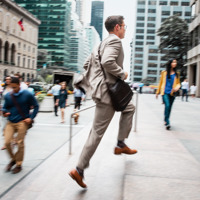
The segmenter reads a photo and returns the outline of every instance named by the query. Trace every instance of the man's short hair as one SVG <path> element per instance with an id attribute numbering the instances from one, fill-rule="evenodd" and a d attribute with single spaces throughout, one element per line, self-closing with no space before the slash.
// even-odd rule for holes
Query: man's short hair
<path id="1" fill-rule="evenodd" d="M 124 17 L 120 15 L 115 15 L 117 16 L 113 15 L 115 16 L 110 16 L 106 19 L 105 24 L 105 26 L 108 32 L 110 32 L 114 30 L 114 28 L 117 24 L 122 25 L 123 23 Z"/>
<path id="2" fill-rule="evenodd" d="M 20 84 L 20 82 L 19 78 L 15 77 L 12 77 L 11 82 L 11 83 Z"/>
<path id="3" fill-rule="evenodd" d="M 19 74 L 21 73 L 15 73 L 14 76 L 16 77 L 21 78 L 23 77 Z"/>
<path id="4" fill-rule="evenodd" d="M 58 84 L 61 82 L 58 80 L 56 80 L 55 83 Z"/>

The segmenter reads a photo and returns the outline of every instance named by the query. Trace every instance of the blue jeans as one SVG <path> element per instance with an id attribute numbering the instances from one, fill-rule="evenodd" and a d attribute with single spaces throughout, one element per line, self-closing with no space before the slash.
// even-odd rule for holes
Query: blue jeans
<path id="1" fill-rule="evenodd" d="M 169 119 L 171 111 L 171 110 L 175 97 L 170 95 L 171 94 L 164 94 L 163 96 L 163 100 L 165 105 L 164 116 L 164 120 L 166 123 L 166 125 L 169 125 L 170 123 Z"/>

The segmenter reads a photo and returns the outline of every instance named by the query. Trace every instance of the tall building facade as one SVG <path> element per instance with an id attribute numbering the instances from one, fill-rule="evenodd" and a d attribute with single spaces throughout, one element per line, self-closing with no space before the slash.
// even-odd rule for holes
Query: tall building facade
<path id="1" fill-rule="evenodd" d="M 24 80 L 32 80 L 36 78 L 37 51 L 38 41 L 38 27 L 41 22 L 30 13 L 26 10 L 17 5 L 16 3 L 10 0 L 4 0 L 0 2 L 0 80 L 2 80 L 8 75 L 12 75 L 19 72 L 22 76 Z M 23 22 L 24 32 L 18 23 L 22 17 L 23 18 Z"/>
<path id="2" fill-rule="evenodd" d="M 193 83 L 197 86 L 196 95 L 198 97 L 200 97 L 200 0 L 191 0 L 190 3 L 192 10 L 192 20 L 189 26 L 190 40 L 190 49 L 188 52 L 188 57 L 187 55 L 188 60 L 188 64 L 187 62 L 188 68 L 188 80 L 190 87 Z"/>
<path id="3" fill-rule="evenodd" d="M 102 39 L 103 27 L 103 23 L 104 7 L 104 2 L 102 1 L 92 1 L 92 6 L 91 10 L 92 8 L 91 17 L 91 26 L 94 26 L 98 33 L 99 33 L 101 41 Z"/>
<path id="4" fill-rule="evenodd" d="M 162 55 L 158 51 L 158 47 L 160 43 L 160 37 L 158 37 L 156 33 L 159 28 L 164 20 L 170 16 L 177 15 L 181 18 L 189 23 L 190 21 L 191 15 L 190 0 L 137 0 L 136 23 L 135 33 L 133 40 L 131 44 L 132 47 L 131 52 L 131 57 L 130 78 L 132 82 L 138 82 L 144 80 L 148 81 L 147 82 L 156 84 L 159 82 L 160 72 L 164 69 L 164 65 L 167 61 L 162 59 Z"/>
<path id="5" fill-rule="evenodd" d="M 91 53 L 95 47 L 100 44 L 100 37 L 98 33 L 94 27 L 92 26 L 87 26 L 86 28 L 85 26 L 86 33 L 87 39 L 88 37 L 89 45 L 89 52 Z"/>
<path id="6" fill-rule="evenodd" d="M 64 66 L 67 70 L 70 57 L 69 45 L 70 35 L 70 19 L 71 21 L 70 15 L 71 11 L 70 2 L 67 0 L 29 0 L 15 0 L 19 5 L 25 8 L 43 22 L 41 24 L 39 27 L 39 31 L 38 48 L 40 49 L 44 49 L 48 51 L 48 63 L 38 63 L 38 68 L 42 68 L 43 64 L 47 64 L 47 66 Z"/>

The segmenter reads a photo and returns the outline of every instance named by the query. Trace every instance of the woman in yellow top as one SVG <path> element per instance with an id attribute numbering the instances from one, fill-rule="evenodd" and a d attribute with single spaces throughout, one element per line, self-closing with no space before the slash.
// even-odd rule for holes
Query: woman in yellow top
<path id="1" fill-rule="evenodd" d="M 156 98 L 158 98 L 158 95 L 161 94 L 163 98 L 163 101 L 165 105 L 164 118 L 166 129 L 168 130 L 171 128 L 169 119 L 171 111 L 172 105 L 175 99 L 175 94 L 179 89 L 181 85 L 180 86 L 180 81 L 178 73 L 176 72 L 177 60 L 173 59 L 175 60 L 170 60 L 167 64 L 166 70 L 161 72 L 161 76 L 160 80 L 156 94 Z"/>

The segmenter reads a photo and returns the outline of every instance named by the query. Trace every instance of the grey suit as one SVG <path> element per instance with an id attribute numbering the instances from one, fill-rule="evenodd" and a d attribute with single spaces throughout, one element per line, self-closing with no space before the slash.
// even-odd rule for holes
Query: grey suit
<path id="1" fill-rule="evenodd" d="M 79 161 L 77 166 L 81 169 L 85 169 L 89 166 L 89 162 L 102 138 L 115 112 L 111 104 L 110 96 L 109 96 L 106 83 L 103 74 L 102 70 L 98 62 L 98 52 L 96 49 L 83 67 L 86 69 L 84 80 L 79 85 L 86 89 L 92 96 L 92 97 L 96 103 L 95 118 L 94 116 L 93 126 L 91 130 L 88 138 L 80 156 Z M 118 78 L 124 80 L 125 76 L 123 69 L 123 62 L 124 56 L 122 44 L 120 38 L 113 34 L 110 34 L 102 43 L 100 48 L 101 62 L 106 74 L 106 81 L 110 83 L 115 83 Z M 118 135 L 118 140 L 123 140 L 128 137 L 130 131 L 132 127 L 132 120 L 135 108 L 131 101 L 123 112 L 121 112 L 120 123 Z"/>

